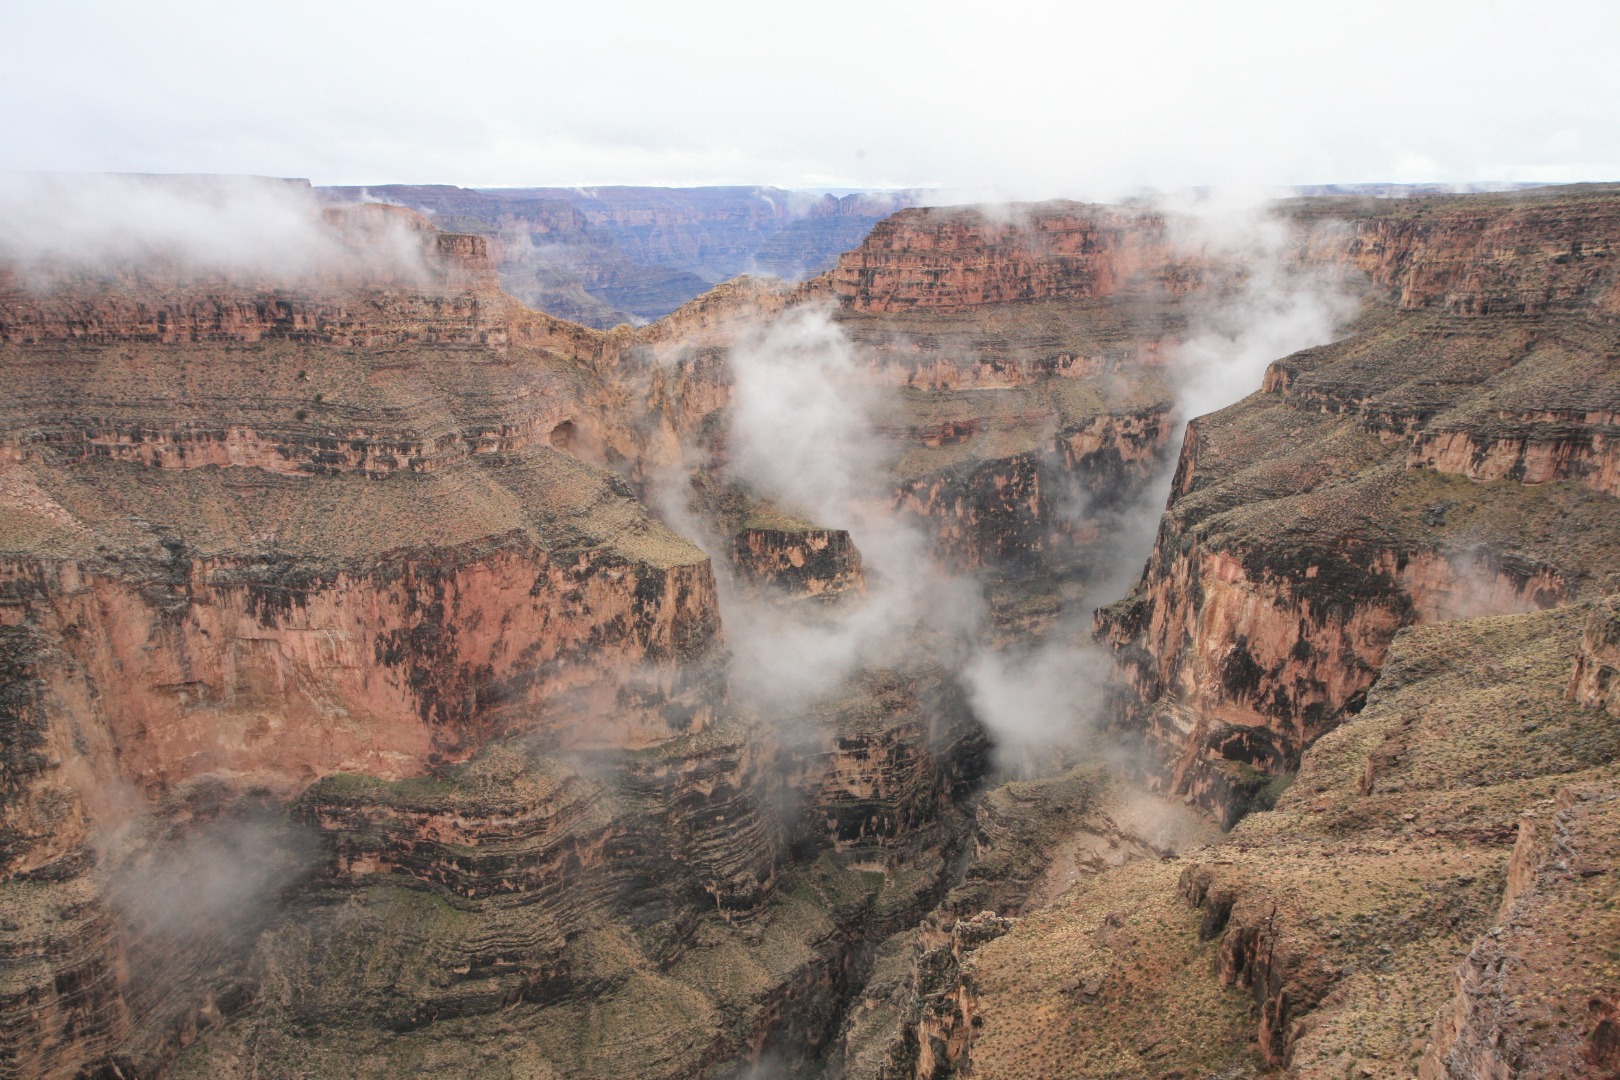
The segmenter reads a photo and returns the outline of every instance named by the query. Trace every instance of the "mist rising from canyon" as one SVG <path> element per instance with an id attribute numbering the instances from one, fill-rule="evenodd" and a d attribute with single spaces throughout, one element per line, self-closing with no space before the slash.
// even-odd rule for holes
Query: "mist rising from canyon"
<path id="1" fill-rule="evenodd" d="M 126 1059 L 183 1078 L 314 1066 L 340 1076 L 499 1061 L 520 1074 L 692 1076 L 803 1073 L 877 1080 L 888 1063 L 1002 1062 L 985 1075 L 1028 1075 L 999 1017 L 1039 1025 L 1013 994 L 1097 1006 L 1097 1033 L 1149 1026 L 1100 974 L 1138 947 L 1136 913 L 1195 943 L 1141 953 L 1196 982 L 1254 939 L 1197 924 L 1255 927 L 1269 874 L 1218 870 L 1194 849 L 1260 810 L 1252 835 L 1322 797 L 1310 743 L 1380 709 L 1372 684 L 1391 638 L 1414 623 L 1530 610 L 1574 596 L 1605 573 L 1614 480 L 1602 321 L 1612 313 L 1603 193 L 1381 205 L 1370 200 L 911 208 L 889 217 L 825 274 L 802 281 L 730 280 L 653 324 L 598 330 L 542 314 L 499 289 L 498 235 L 391 206 L 312 206 L 290 184 L 289 256 L 244 234 L 237 264 L 212 252 L 256 200 L 204 199 L 193 224 L 156 209 L 73 264 L 64 244 L 29 239 L 0 287 L 0 342 L 16 383 L 0 465 L 0 513 L 11 556 L 0 667 L 3 901 L 29 913 L 0 932 L 46 1010 L 0 1007 L 0 1043 L 37 1044 L 66 1070 Z M 1488 866 L 1435 925 L 1465 948 L 1493 912 Z M 1235 1001 L 1230 1061 L 1288 1052 L 1282 1035 Z M 1381 749 L 1334 781 L 1347 806 L 1408 767 Z M 1613 642 L 1596 618 L 1574 683 L 1603 694 Z M 1470 825 L 1481 867 L 1515 843 L 1507 810 Z M 1022 943 L 1005 986 L 962 978 L 1005 939 Z M 1551 714 L 1499 724 L 1515 740 L 1562 738 Z M 395 226 L 426 276 L 385 268 Z M 1252 898 L 1234 909 L 1200 883 L 1209 872 Z M 1041 929 L 1090 905 L 1089 921 L 1060 941 Z M 1414 804 L 1380 829 L 1415 833 L 1429 811 Z M 1549 652 L 1544 690 L 1563 695 L 1569 674 Z M 1608 745 L 1589 740 L 1565 748 L 1583 769 Z M 1552 615 L 1565 654 L 1582 612 Z M 343 253 L 376 240 L 383 255 L 351 264 Z M 974 995 L 998 1002 L 980 1032 Z"/>
<path id="2" fill-rule="evenodd" d="M 848 530 L 867 567 L 868 591 L 837 606 L 789 605 L 737 586 L 715 538 L 707 542 L 720 576 L 735 691 L 771 711 L 791 715 L 837 689 L 855 669 L 890 664 L 921 634 L 936 658 L 959 672 L 978 717 L 992 736 L 1001 769 L 1017 775 L 1050 768 L 1084 746 L 1100 711 L 1109 664 L 1090 636 L 1091 611 L 1117 598 L 1140 571 L 1167 497 L 1180 431 L 1191 417 L 1221 408 L 1256 390 L 1267 363 L 1279 356 L 1328 342 L 1356 310 L 1358 294 L 1351 276 L 1306 266 L 1304 252 L 1339 227 L 1331 224 L 1303 233 L 1256 196 L 1207 194 L 1160 205 L 1177 256 L 1221 268 L 1212 288 L 1219 302 L 1201 307 L 1165 366 L 1176 400 L 1177 436 L 1151 479 L 1119 504 L 1098 511 L 1077 487 L 1057 506 L 1060 517 L 1100 517 L 1103 535 L 1085 557 L 1090 590 L 1083 603 L 1065 610 L 1040 645 L 996 645 L 987 629 L 983 574 L 955 572 L 936 555 L 918 521 L 904 513 L 888 479 L 898 448 L 879 426 L 885 396 L 898 392 L 874 376 L 878 365 L 822 308 L 800 307 L 740 332 L 728 354 L 732 383 L 728 416 L 729 476 L 779 507 L 821 527 Z M 704 526 L 683 509 L 679 477 L 666 475 L 655 499 L 678 528 L 701 538 Z M 1030 212 L 1021 205 L 975 207 L 989 221 L 1017 226 Z"/>

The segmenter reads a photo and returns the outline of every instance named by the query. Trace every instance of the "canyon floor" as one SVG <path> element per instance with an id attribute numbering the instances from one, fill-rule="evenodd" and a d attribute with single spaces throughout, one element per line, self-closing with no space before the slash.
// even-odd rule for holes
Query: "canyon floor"
<path id="1" fill-rule="evenodd" d="M 593 329 L 538 312 L 504 290 L 500 228 L 589 224 L 580 211 L 515 195 L 462 200 L 476 236 L 443 231 L 413 211 L 288 186 L 330 256 L 297 276 L 270 265 L 206 271 L 164 260 L 0 266 L 0 1031 L 0 1077 L 848 1077 L 1423 1077 L 1620 1077 L 1620 900 L 1615 891 L 1620 735 L 1620 187 L 1585 186 L 1484 195 L 1286 199 L 1235 223 L 1143 205 L 905 208 L 807 282 L 734 278 L 646 325 Z M 806 252 L 874 208 L 859 201 L 807 210 Z M 663 304 L 629 274 L 579 309 L 606 324 L 604 298 Z"/>

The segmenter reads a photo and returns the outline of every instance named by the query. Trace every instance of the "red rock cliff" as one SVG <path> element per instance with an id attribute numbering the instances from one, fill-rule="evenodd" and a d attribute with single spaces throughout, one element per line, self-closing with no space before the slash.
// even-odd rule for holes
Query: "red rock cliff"
<path id="1" fill-rule="evenodd" d="M 1620 402 L 1608 301 L 1615 279 L 1608 260 L 1617 197 L 1541 194 L 1527 206 L 1512 200 L 1404 206 L 1356 224 L 1342 250 L 1390 290 L 1394 310 L 1373 311 L 1345 341 L 1276 361 L 1260 394 L 1189 426 L 1170 504 L 1145 575 L 1131 597 L 1099 615 L 1099 630 L 1116 651 L 1127 684 L 1120 722 L 1147 735 L 1166 785 L 1235 817 L 1263 775 L 1293 769 L 1303 748 L 1358 708 L 1396 629 L 1413 622 L 1530 610 L 1605 589 L 1612 570 L 1602 550 L 1620 533 L 1620 519 L 1606 478 L 1613 472 L 1612 411 Z"/>

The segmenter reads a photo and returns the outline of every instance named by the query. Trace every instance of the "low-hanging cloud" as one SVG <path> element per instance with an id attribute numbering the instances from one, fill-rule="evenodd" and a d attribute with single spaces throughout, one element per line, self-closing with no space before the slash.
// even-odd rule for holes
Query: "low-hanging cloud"
<path id="1" fill-rule="evenodd" d="M 994 738 L 1002 769 L 1027 773 L 1080 745 L 1098 717 L 1107 679 L 1107 658 L 1088 635 L 1091 610 L 1122 595 L 1143 566 L 1167 495 L 1178 438 L 1172 438 L 1162 466 L 1130 496 L 1096 507 L 1079 487 L 1055 511 L 1102 531 L 1085 553 L 1091 593 L 1037 646 L 1000 650 L 987 644 L 982 584 L 975 576 L 951 573 L 934 557 L 927 535 L 895 510 L 890 477 L 892 446 L 878 433 L 875 419 L 884 391 L 867 359 L 824 310 L 798 309 L 739 337 L 731 352 L 730 456 L 732 473 L 753 491 L 821 526 L 848 529 L 865 559 L 871 587 L 862 601 L 839 608 L 785 606 L 729 585 L 723 586 L 738 689 L 779 709 L 829 693 L 859 667 L 883 665 L 921 628 L 931 632 L 930 648 L 960 675 L 976 713 Z M 1174 249 L 1213 268 L 1212 301 L 1199 307 L 1168 369 L 1179 421 L 1225 406 L 1257 389 L 1267 363 L 1297 350 L 1327 342 L 1356 309 L 1357 295 L 1350 282 L 1303 265 L 1300 229 L 1253 200 L 1209 197 L 1165 208 Z"/>
<path id="2" fill-rule="evenodd" d="M 869 587 L 859 602 L 841 606 L 785 605 L 732 583 L 720 558 L 723 600 L 734 662 L 734 687 L 746 698 L 777 711 L 801 706 L 833 691 L 860 666 L 882 666 L 900 659 L 912 629 L 921 624 L 959 638 L 977 625 L 980 604 L 974 588 L 946 573 L 936 562 L 922 533 L 895 513 L 886 475 L 893 449 L 877 436 L 873 415 L 882 395 L 853 344 L 824 309 L 806 306 L 741 334 L 728 355 L 733 381 L 729 415 L 729 473 L 755 493 L 821 527 L 848 530 L 860 551 Z M 666 514 L 689 534 L 702 535 L 703 527 L 668 495 L 662 501 Z M 704 545 L 713 553 L 721 551 L 721 541 L 708 537 Z"/>
<path id="3" fill-rule="evenodd" d="M 25 283 L 47 284 L 55 277 L 129 272 L 181 278 L 248 280 L 278 285 L 361 275 L 419 281 L 424 274 L 422 234 L 407 215 L 377 209 L 339 224 L 326 214 L 306 182 L 247 176 L 162 176 L 106 174 L 0 173 L 0 262 L 20 272 Z"/>
<path id="4" fill-rule="evenodd" d="M 1178 411 L 1183 421 L 1223 408 L 1257 390 L 1269 362 L 1330 340 L 1357 309 L 1360 297 L 1341 269 L 1302 261 L 1311 230 L 1276 214 L 1262 192 L 1207 192 L 1195 199 L 1181 199 L 1166 204 L 1170 240 L 1180 252 L 1227 267 L 1219 302 L 1207 306 L 1196 316 L 1176 354 L 1172 376 L 1176 386 Z M 1318 232 L 1342 227 L 1328 222 L 1312 227 Z"/>
<path id="5" fill-rule="evenodd" d="M 759 493 L 824 522 L 854 514 L 857 497 L 870 494 L 882 461 L 871 418 L 875 394 L 856 358 L 853 344 L 824 311 L 816 308 L 800 308 L 773 323 L 741 337 L 732 350 L 731 451 L 733 470 Z"/>
<path id="6" fill-rule="evenodd" d="M 279 813 L 263 812 L 256 816 L 217 820 L 196 825 L 167 837 L 150 837 L 106 852 L 111 870 L 108 892 L 111 901 L 133 928 L 142 933 L 174 937 L 226 936 L 252 929 L 272 913 L 279 893 L 312 867 L 316 853 L 312 838 L 288 825 Z M 144 822 L 145 829 L 155 829 L 157 822 Z"/>

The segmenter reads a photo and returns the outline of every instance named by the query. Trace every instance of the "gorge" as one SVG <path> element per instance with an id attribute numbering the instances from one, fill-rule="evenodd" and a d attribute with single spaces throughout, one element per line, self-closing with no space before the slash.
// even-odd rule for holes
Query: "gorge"
<path id="1" fill-rule="evenodd" d="M 489 231 L 441 231 L 449 217 L 268 180 L 251 188 L 255 215 L 285 213 L 297 252 L 251 246 L 223 262 L 191 248 L 5 251 L 0 273 L 0 1039 L 0 1077 L 850 1077 L 1608 1077 L 1620 1070 L 1620 916 L 1613 888 L 1620 785 L 1620 275 L 1620 188 L 1590 185 L 1491 194 L 1296 198 L 1238 210 L 1170 203 L 907 207 L 888 215 L 817 277 L 732 277 L 645 325 L 596 328 L 542 313 L 504 289 L 496 258 L 511 207 L 460 207 Z"/>

